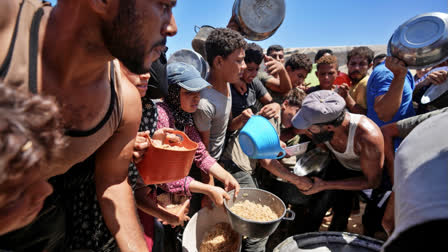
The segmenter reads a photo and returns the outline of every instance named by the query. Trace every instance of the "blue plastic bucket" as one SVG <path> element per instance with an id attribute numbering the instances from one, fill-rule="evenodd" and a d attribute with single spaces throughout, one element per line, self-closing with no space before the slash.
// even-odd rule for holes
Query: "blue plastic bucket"
<path id="1" fill-rule="evenodd" d="M 250 118 L 242 129 L 239 134 L 239 142 L 241 147 L 243 151 L 249 158 L 254 159 L 278 159 L 282 158 L 286 155 L 286 151 L 280 146 L 280 142 L 279 138 L 275 129 L 272 125 L 267 119 L 262 116 L 255 115 Z"/>

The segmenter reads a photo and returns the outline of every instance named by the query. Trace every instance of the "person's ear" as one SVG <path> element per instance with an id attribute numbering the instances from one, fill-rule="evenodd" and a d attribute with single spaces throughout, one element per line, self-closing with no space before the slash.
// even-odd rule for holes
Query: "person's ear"
<path id="1" fill-rule="evenodd" d="M 281 105 L 281 109 L 282 111 L 286 109 L 286 107 L 288 104 L 288 100 L 285 100 Z"/>
<path id="2" fill-rule="evenodd" d="M 222 56 L 216 56 L 213 61 L 213 64 L 214 68 L 219 69 L 222 67 L 223 63 L 224 60 Z"/>
<path id="3" fill-rule="evenodd" d="M 94 12 L 104 17 L 111 16 L 111 13 L 115 13 L 117 8 L 118 8 L 118 0 L 88 0 L 89 5 Z"/>
<path id="4" fill-rule="evenodd" d="M 324 126 L 327 131 L 334 131 L 335 130 L 335 126 L 331 125 L 326 125 Z"/>
<path id="5" fill-rule="evenodd" d="M 370 69 L 373 65 L 373 63 L 371 63 L 368 65 L 368 69 Z"/>

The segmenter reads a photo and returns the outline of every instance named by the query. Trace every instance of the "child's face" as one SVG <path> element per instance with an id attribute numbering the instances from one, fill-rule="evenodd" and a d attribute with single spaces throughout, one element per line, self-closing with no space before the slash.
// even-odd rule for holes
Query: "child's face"
<path id="1" fill-rule="evenodd" d="M 222 68 L 223 74 L 226 78 L 225 82 L 233 83 L 237 83 L 243 75 L 244 70 L 246 69 L 246 65 L 244 61 L 245 54 L 245 50 L 242 48 L 238 49 L 237 49 L 225 58 L 223 60 L 223 66 Z"/>
<path id="2" fill-rule="evenodd" d="M 14 178 L 10 178 L 0 185 L 0 224 L 0 235 L 4 234 L 23 227 L 32 222 L 42 208 L 46 197 L 51 194 L 53 190 L 51 185 L 44 179 L 40 175 L 40 170 L 33 167 L 18 177 Z"/>

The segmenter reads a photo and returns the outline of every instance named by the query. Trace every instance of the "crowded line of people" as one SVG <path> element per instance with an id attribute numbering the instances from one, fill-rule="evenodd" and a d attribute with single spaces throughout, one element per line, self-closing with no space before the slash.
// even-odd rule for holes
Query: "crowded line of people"
<path id="1" fill-rule="evenodd" d="M 172 11 L 177 0 L 130 1 L 59 0 L 55 8 L 39 0 L 5 0 L 0 2 L 0 149 L 0 251 L 181 251 L 177 238 L 192 215 L 202 208 L 222 207 L 232 189 L 237 196 L 241 187 L 261 188 L 274 193 L 296 212 L 296 219 L 290 223 L 282 223 L 277 231 L 266 239 L 244 237 L 241 251 L 270 251 L 281 241 L 292 235 L 318 231 L 325 216 L 331 209 L 333 215 L 329 231 L 346 231 L 349 215 L 359 204 L 360 195 L 367 203 L 363 218 L 364 234 L 374 236 L 375 232 L 385 231 L 389 236 L 383 251 L 401 251 L 442 246 L 447 231 L 433 231 L 448 221 L 447 175 L 448 141 L 442 131 L 446 126 L 447 95 L 442 95 L 429 105 L 421 102 L 422 95 L 432 85 L 447 85 L 448 60 L 430 69 L 423 69 L 413 76 L 401 59 L 382 54 L 376 55 L 366 46 L 355 47 L 347 53 L 348 74 L 340 72 L 337 58 L 329 48 L 318 51 L 313 63 L 306 54 L 296 53 L 286 56 L 282 45 L 273 45 L 264 52 L 257 43 L 247 43 L 232 16 L 226 28 L 215 28 L 206 40 L 204 57 L 210 68 L 206 78 L 191 65 L 180 62 L 167 64 L 165 40 L 178 32 Z M 153 139 L 180 141 L 169 134 L 174 130 L 181 130 L 198 145 L 189 175 L 179 180 L 156 185 L 145 185 L 136 166 L 143 158 Z M 283 147 L 309 142 L 305 154 L 277 159 L 250 159 L 240 147 L 239 132 L 253 115 L 263 116 L 273 125 Z M 163 193 L 186 196 L 189 200 L 174 214 L 158 202 L 157 195 Z M 306 175 L 294 174 L 295 165 L 318 153 L 319 169 Z M 423 233 L 428 244 L 419 239 Z"/>

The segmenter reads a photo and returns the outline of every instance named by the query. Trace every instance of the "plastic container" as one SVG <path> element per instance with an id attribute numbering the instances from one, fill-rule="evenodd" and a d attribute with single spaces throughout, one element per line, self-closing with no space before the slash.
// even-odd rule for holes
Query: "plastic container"
<path id="1" fill-rule="evenodd" d="M 244 153 L 248 156 L 253 159 L 278 159 L 282 158 L 286 155 L 286 151 L 280 146 L 280 141 L 277 133 L 275 129 L 269 121 L 262 116 L 256 115 L 250 118 L 242 129 L 239 134 L 239 142 L 242 149 Z"/>
<path id="2" fill-rule="evenodd" d="M 158 184 L 170 182 L 181 179 L 187 176 L 191 168 L 194 157 L 198 144 L 190 139 L 188 137 L 185 133 L 181 131 L 174 130 L 169 133 L 175 134 L 182 140 L 178 143 L 172 144 L 168 142 L 163 143 L 172 146 L 177 146 L 184 147 L 184 150 L 173 150 L 155 146 L 152 139 L 149 139 L 151 143 L 142 161 L 140 161 L 137 165 L 138 170 L 145 184 Z"/>
<path id="3" fill-rule="evenodd" d="M 212 209 L 207 208 L 203 208 L 194 214 L 186 226 L 183 232 L 182 239 L 182 252 L 198 252 L 203 238 L 207 231 L 214 227 L 218 223 L 224 222 L 229 223 L 227 216 L 223 208 L 219 207 L 219 208 L 216 207 Z M 238 251 L 240 251 L 242 239 L 240 235 L 238 241 L 234 241 L 240 245 Z"/>
<path id="4" fill-rule="evenodd" d="M 273 251 L 276 252 L 303 252 L 307 251 L 338 252 L 376 252 L 381 250 L 383 242 L 366 236 L 343 232 L 312 232 L 293 236 L 288 238 L 278 245 Z"/>

